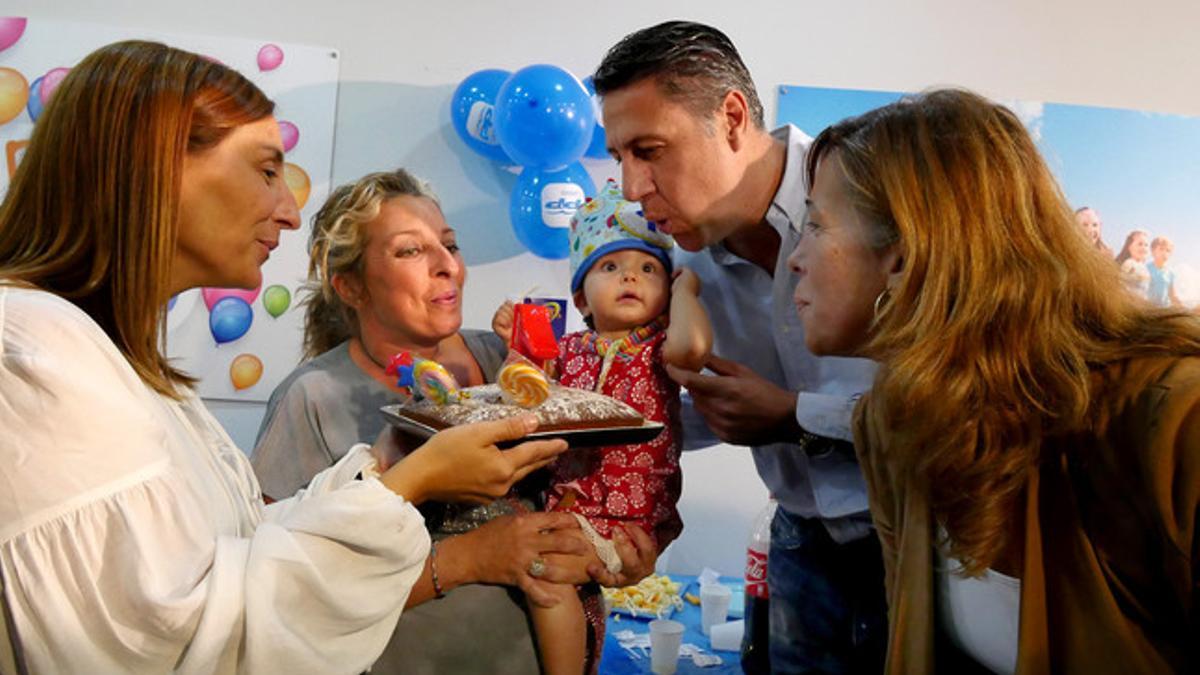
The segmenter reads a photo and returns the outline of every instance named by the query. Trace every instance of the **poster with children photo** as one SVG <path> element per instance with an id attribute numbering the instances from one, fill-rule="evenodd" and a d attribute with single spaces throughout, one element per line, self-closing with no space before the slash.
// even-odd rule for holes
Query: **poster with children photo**
<path id="1" fill-rule="evenodd" d="M 1082 233 L 1122 269 L 1125 288 L 1160 306 L 1177 306 L 1200 312 L 1200 210 L 1196 209 L 1195 196 L 1200 190 L 1200 117 L 1120 109 L 1028 101 L 1003 101 L 1029 129 L 1074 210 Z M 832 123 L 899 99 L 902 93 L 795 86 L 780 86 L 778 124 L 792 123 L 812 137 Z"/>

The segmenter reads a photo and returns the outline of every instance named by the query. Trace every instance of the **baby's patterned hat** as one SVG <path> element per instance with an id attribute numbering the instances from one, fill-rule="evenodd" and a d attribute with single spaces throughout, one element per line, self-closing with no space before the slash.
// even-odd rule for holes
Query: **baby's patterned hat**
<path id="1" fill-rule="evenodd" d="M 576 294 L 582 287 L 584 278 L 591 267 L 599 258 L 618 250 L 631 249 L 640 250 L 659 258 L 670 275 L 672 268 L 670 251 L 673 245 L 671 237 L 659 231 L 654 223 L 645 219 L 639 203 L 625 200 L 616 181 L 611 178 L 597 196 L 588 200 L 577 209 L 570 222 L 569 245 L 571 292 Z"/>

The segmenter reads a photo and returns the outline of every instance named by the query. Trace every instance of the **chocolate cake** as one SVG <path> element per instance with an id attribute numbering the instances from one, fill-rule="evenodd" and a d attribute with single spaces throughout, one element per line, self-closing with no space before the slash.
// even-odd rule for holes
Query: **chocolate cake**
<path id="1" fill-rule="evenodd" d="M 462 403 L 439 405 L 427 400 L 401 405 L 398 410 L 401 415 L 439 430 L 467 423 L 502 419 L 526 413 L 534 413 L 540 421 L 538 431 L 567 430 L 638 426 L 643 424 L 643 416 L 629 405 L 607 396 L 584 390 L 551 384 L 549 397 L 540 404 L 529 408 L 504 403 L 498 385 L 489 384 L 462 389 L 470 396 Z"/>

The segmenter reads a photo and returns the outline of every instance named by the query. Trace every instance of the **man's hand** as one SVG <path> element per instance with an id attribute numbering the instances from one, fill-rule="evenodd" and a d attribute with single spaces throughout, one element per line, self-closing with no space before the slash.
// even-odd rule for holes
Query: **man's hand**
<path id="1" fill-rule="evenodd" d="M 717 375 L 705 375 L 676 368 L 668 364 L 666 368 L 671 378 L 687 389 L 693 400 L 694 407 L 703 417 L 716 436 L 727 443 L 742 445 L 761 445 L 774 442 L 796 442 L 802 432 L 795 418 L 796 394 L 774 384 L 742 364 L 712 355 L 705 365 Z"/>

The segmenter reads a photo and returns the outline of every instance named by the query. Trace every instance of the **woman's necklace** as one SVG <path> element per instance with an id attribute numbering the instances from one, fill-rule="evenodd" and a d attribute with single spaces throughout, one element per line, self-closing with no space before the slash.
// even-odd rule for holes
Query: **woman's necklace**
<path id="1" fill-rule="evenodd" d="M 379 361 L 367 348 L 361 338 L 356 338 L 360 350 L 368 359 L 382 370 L 386 375 L 390 375 L 387 371 L 387 365 Z M 399 386 L 392 384 L 393 387 L 407 395 L 412 395 L 412 389 L 408 386 Z"/>

